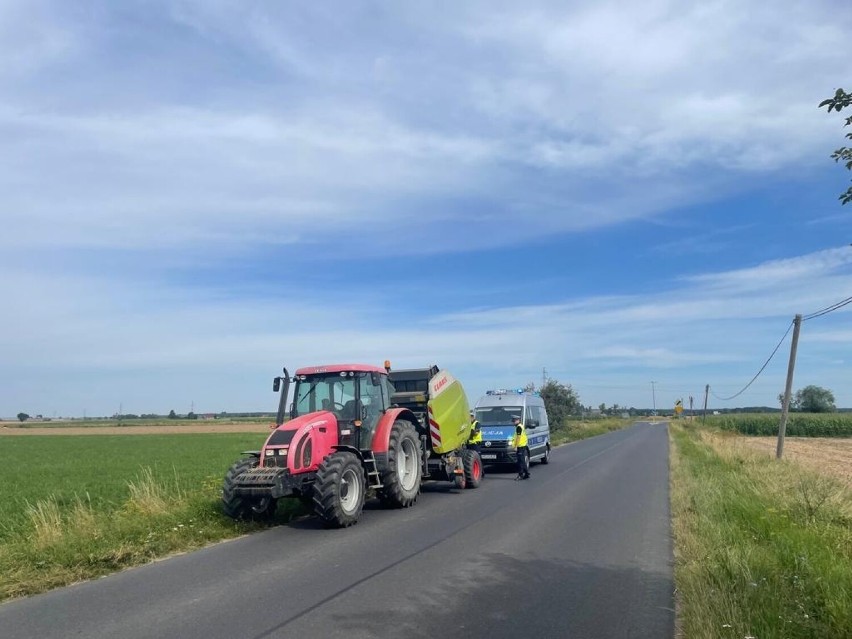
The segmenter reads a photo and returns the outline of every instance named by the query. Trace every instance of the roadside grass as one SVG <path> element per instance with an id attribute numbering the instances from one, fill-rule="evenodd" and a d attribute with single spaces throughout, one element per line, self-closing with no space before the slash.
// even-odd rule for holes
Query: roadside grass
<path id="1" fill-rule="evenodd" d="M 551 445 L 557 445 L 585 439 L 628 427 L 637 421 L 635 418 L 609 417 L 583 420 L 575 419 L 567 419 L 561 427 L 554 428 L 551 433 Z"/>
<path id="2" fill-rule="evenodd" d="M 74 437 L 57 436 L 4 439 L 0 454 L 0 600 L 29 595 L 94 577 L 263 528 L 269 524 L 235 522 L 221 514 L 219 503 L 223 475 L 243 450 L 260 448 L 263 434 L 178 434 Z M 281 523 L 303 512 L 297 500 L 281 500 L 274 523 Z"/>
<path id="3" fill-rule="evenodd" d="M 852 638 L 852 495 L 837 482 L 786 461 L 778 461 L 749 450 L 736 436 L 672 423 L 669 428 L 672 445 L 671 463 L 672 509 L 676 561 L 675 570 L 679 620 L 682 636 L 692 639 L 717 638 Z"/>

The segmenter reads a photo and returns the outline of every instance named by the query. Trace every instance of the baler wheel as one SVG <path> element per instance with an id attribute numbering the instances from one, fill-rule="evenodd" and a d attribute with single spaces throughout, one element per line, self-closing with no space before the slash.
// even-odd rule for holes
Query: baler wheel
<path id="1" fill-rule="evenodd" d="M 393 424 L 390 432 L 387 459 L 387 468 L 382 471 L 382 481 L 383 487 L 379 494 L 380 500 L 389 507 L 404 508 L 412 506 L 415 502 L 420 491 L 422 471 L 421 462 L 422 453 L 418 435 L 413 425 L 409 421 L 399 420 Z"/>
<path id="2" fill-rule="evenodd" d="M 466 488 L 476 489 L 481 483 L 483 475 L 483 468 L 481 458 L 478 452 L 474 450 L 465 450 L 462 458 L 466 483 Z"/>
<path id="3" fill-rule="evenodd" d="M 327 456 L 318 469 L 313 488 L 314 511 L 322 518 L 328 527 L 345 528 L 356 523 L 363 509 L 366 490 L 364 470 L 361 462 L 355 454 L 345 451 L 339 451 Z"/>
<path id="4" fill-rule="evenodd" d="M 238 477 L 246 471 L 259 466 L 259 459 L 255 457 L 241 459 L 233 464 L 226 474 L 224 479 L 222 493 L 222 507 L 225 514 L 233 519 L 240 520 L 250 519 L 255 520 L 271 519 L 274 515 L 278 501 L 270 497 L 262 497 L 252 498 L 235 495 L 234 488 Z"/>

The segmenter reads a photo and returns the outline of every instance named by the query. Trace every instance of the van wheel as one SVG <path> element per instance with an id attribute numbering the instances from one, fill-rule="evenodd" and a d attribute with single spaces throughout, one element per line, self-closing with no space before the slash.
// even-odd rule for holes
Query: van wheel
<path id="1" fill-rule="evenodd" d="M 540 463 L 544 465 L 549 463 L 549 457 L 551 449 L 549 442 L 546 445 L 546 449 L 544 455 L 540 461 Z"/>

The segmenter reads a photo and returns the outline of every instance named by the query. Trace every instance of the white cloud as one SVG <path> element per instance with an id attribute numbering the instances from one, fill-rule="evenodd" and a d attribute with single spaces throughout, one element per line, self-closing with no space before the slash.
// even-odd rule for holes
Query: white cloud
<path id="1" fill-rule="evenodd" d="M 542 365 L 557 379 L 575 384 L 587 404 L 617 399 L 620 404 L 642 405 L 648 375 L 657 376 L 663 387 L 684 388 L 696 394 L 709 382 L 720 395 L 736 392 L 750 379 L 777 343 L 803 300 L 793 298 L 804 289 L 813 311 L 836 301 L 838 289 L 852 290 L 852 279 L 844 261 L 835 262 L 832 250 L 791 260 L 835 265 L 806 273 L 793 280 L 780 276 L 743 291 L 733 274 L 717 273 L 655 295 L 585 298 L 552 305 L 478 309 L 420 320 L 410 316 L 402 325 L 385 318 L 387 309 L 349 306 L 344 322 L 321 294 L 295 290 L 284 300 L 266 297 L 236 301 L 210 289 L 138 285 L 128 289 L 122 282 L 105 278 L 45 277 L 16 273 L 0 282 L 8 307 L 17 311 L 0 316 L 0 359 L 16 363 L 15 378 L 32 382 L 24 393 L 2 397 L 0 413 L 15 414 L 21 406 L 47 402 L 52 388 L 40 382 L 60 373 L 68 386 L 82 396 L 104 395 L 99 404 L 110 406 L 120 398 L 138 404 L 151 378 L 174 379 L 175 387 L 146 410 L 165 410 L 180 399 L 184 384 L 198 384 L 194 374 L 218 380 L 217 386 L 193 391 L 197 404 L 222 402 L 223 393 L 239 407 L 264 405 L 267 387 L 251 388 L 286 364 L 294 366 L 337 361 L 391 359 L 397 368 L 435 362 L 453 371 L 476 396 L 492 385 L 513 386 L 540 378 Z M 850 374 L 834 364 L 851 342 L 849 332 L 842 327 L 851 307 L 804 325 L 800 347 L 800 378 L 832 388 L 842 405 L 852 403 Z M 777 387 L 783 386 L 785 357 L 779 355 L 754 389 L 754 403 L 773 405 Z M 97 392 L 76 374 L 94 370 L 110 374 L 115 381 L 99 381 Z M 601 385 L 623 384 L 626 390 L 601 392 Z M 128 377 L 139 381 L 139 393 L 122 382 Z M 765 273 L 771 265 L 756 265 L 752 271 Z M 88 402 L 90 415 L 99 399 Z"/>
<path id="2" fill-rule="evenodd" d="M 423 200 L 440 199 L 444 218 L 466 216 L 470 206 L 447 206 L 446 201 L 474 202 L 494 220 L 523 219 L 526 238 L 611 225 L 724 194 L 740 171 L 764 173 L 822 162 L 837 128 L 814 107 L 845 71 L 844 35 L 852 20 L 848 11 L 820 3 L 741 7 L 729 2 L 683 4 L 659 0 L 635 9 L 616 3 L 475 4 L 437 12 L 433 6 L 391 8 L 375 19 L 353 9 L 246 7 L 241 3 L 186 2 L 148 7 L 147 19 L 187 29 L 143 62 L 161 69 L 155 79 L 141 74 L 134 108 L 119 98 L 132 84 L 116 74 L 100 74 L 103 59 L 127 55 L 130 67 L 143 64 L 138 52 L 117 50 L 109 26 L 135 31 L 140 25 L 107 10 L 90 17 L 80 13 L 65 16 L 44 3 L 36 14 L 45 32 L 25 40 L 43 44 L 40 52 L 22 57 L 54 61 L 68 54 L 69 43 L 86 41 L 75 53 L 75 72 L 94 89 L 67 108 L 49 98 L 56 84 L 33 67 L 27 82 L 14 82 L 0 121 L 6 144 L 1 152 L 0 211 L 16 245 L 159 246 L 162 241 L 255 244 L 260 237 L 310 237 L 331 219 L 345 232 L 353 218 L 383 221 L 372 237 L 379 245 L 390 246 L 404 224 L 421 224 Z M 211 96 L 208 90 L 222 81 L 213 70 L 228 50 L 238 52 L 264 79 L 242 85 L 238 95 Z M 476 242 L 501 245 L 516 239 L 514 232 L 473 233 Z M 7 53 L 20 50 L 12 30 L 0 42 Z M 168 91 L 200 69 L 195 88 Z M 456 249 L 464 243 L 423 241 L 421 247 Z M 197 48 L 209 57 L 209 66 L 196 63 Z M 470 215 L 464 223 L 471 230 L 483 227 Z"/>

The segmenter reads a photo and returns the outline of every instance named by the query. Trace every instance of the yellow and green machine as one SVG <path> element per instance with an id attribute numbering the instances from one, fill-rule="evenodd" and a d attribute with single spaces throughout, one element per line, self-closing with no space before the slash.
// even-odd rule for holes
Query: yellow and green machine
<path id="1" fill-rule="evenodd" d="M 408 409 L 417 416 L 422 426 L 418 429 L 431 452 L 427 460 L 425 478 L 456 480 L 457 485 L 478 484 L 481 479 L 481 460 L 478 455 L 466 448 L 471 428 L 469 403 L 461 383 L 448 372 L 433 366 L 417 369 L 389 370 L 389 379 L 394 387 L 394 392 L 391 398 L 392 405 Z"/>

